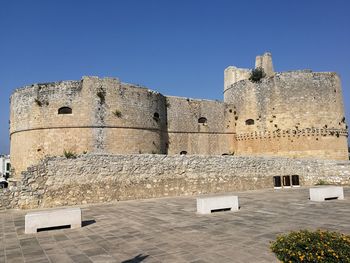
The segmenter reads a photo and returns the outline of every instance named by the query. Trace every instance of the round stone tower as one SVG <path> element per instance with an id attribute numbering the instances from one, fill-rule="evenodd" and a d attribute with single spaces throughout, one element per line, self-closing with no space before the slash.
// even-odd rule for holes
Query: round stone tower
<path id="1" fill-rule="evenodd" d="M 80 81 L 69 81 L 31 85 L 15 91 L 11 97 L 10 117 L 11 161 L 15 177 L 19 177 L 21 172 L 44 157 L 62 155 L 66 152 L 74 154 L 91 153 L 112 153 L 116 154 L 151 153 L 165 153 L 164 131 L 166 130 L 166 121 L 165 98 L 158 93 L 140 87 L 122 83 L 115 79 L 109 78 L 100 79 L 96 77 L 85 77 Z"/>
<path id="2" fill-rule="evenodd" d="M 270 52 L 258 57 L 255 65 L 264 69 L 266 76 L 257 82 L 249 81 L 249 74 L 237 81 L 228 81 L 225 73 L 224 101 L 232 105 L 235 109 L 236 145 L 236 154 L 263 155 L 271 155 L 291 157 L 303 157 L 344 160 L 348 160 L 347 139 L 348 134 L 345 118 L 340 78 L 336 73 L 324 72 L 315 73 L 309 70 L 294 71 L 279 73 L 273 71 L 272 61 Z"/>

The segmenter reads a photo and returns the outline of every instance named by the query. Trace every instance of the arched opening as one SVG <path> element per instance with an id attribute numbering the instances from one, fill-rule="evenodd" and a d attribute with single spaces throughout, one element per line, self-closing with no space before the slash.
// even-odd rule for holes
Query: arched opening
<path id="1" fill-rule="evenodd" d="M 254 125 L 254 120 L 252 119 L 247 119 L 245 122 L 246 125 Z"/>
<path id="2" fill-rule="evenodd" d="M 207 119 L 205 117 L 201 117 L 198 119 L 198 123 L 204 124 L 207 123 Z"/>
<path id="3" fill-rule="evenodd" d="M 62 107 L 58 109 L 58 114 L 72 114 L 72 109 L 69 107 Z"/>
<path id="4" fill-rule="evenodd" d="M 180 155 L 186 155 L 187 153 L 187 151 L 182 151 L 181 150 Z"/>

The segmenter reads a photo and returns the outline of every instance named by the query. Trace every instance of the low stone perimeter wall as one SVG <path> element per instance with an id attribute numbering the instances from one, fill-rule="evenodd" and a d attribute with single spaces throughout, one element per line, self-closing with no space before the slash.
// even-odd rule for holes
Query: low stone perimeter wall
<path id="1" fill-rule="evenodd" d="M 79 156 L 75 159 L 67 159 L 63 157 L 51 157 L 46 159 L 22 173 L 22 181 L 11 183 L 8 189 L 0 189 L 0 209 L 13 208 L 25 209 L 43 207 L 51 207 L 124 200 L 172 196 L 205 194 L 267 188 L 273 188 L 273 176 L 280 175 L 300 175 L 300 185 L 313 185 L 321 180 L 336 184 L 348 185 L 350 181 L 350 161 L 332 161 L 279 158 L 220 156 L 198 156 L 194 155 L 180 156 L 152 155 L 141 154 L 137 155 L 94 155 L 88 154 Z"/>

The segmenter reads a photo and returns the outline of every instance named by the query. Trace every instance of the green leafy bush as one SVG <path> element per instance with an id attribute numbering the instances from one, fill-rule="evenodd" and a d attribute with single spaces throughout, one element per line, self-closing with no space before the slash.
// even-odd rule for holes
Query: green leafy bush
<path id="1" fill-rule="evenodd" d="M 40 107 L 42 106 L 42 102 L 37 98 L 34 99 L 34 100 L 36 104 Z"/>
<path id="2" fill-rule="evenodd" d="M 98 98 L 99 97 L 101 103 L 102 105 L 105 101 L 106 92 L 105 91 L 101 89 L 101 91 L 100 89 L 97 93 Z"/>
<path id="3" fill-rule="evenodd" d="M 252 70 L 250 75 L 249 80 L 256 83 L 256 82 L 260 82 L 262 78 L 264 78 L 266 75 L 263 68 L 259 67 L 256 68 Z"/>
<path id="4" fill-rule="evenodd" d="M 324 180 L 321 179 L 317 181 L 319 182 L 316 183 L 316 185 L 330 185 L 330 183 Z"/>
<path id="5" fill-rule="evenodd" d="M 323 263 L 350 262 L 350 236 L 345 235 L 337 232 L 332 232 L 319 230 L 315 231 L 301 230 L 299 231 L 291 232 L 288 234 L 278 236 L 276 240 L 271 243 L 271 250 L 276 254 L 277 258 L 283 262 L 318 262 Z"/>
<path id="6" fill-rule="evenodd" d="M 64 156 L 68 159 L 74 159 L 78 156 L 74 153 L 75 152 L 69 151 L 64 150 Z"/>
<path id="7" fill-rule="evenodd" d="M 116 117 L 121 118 L 122 116 L 122 115 L 121 111 L 117 110 L 116 109 L 113 113 Z"/>

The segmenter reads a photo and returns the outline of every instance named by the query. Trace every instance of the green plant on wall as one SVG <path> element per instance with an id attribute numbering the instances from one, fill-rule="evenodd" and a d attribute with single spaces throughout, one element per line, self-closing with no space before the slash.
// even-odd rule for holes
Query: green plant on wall
<path id="1" fill-rule="evenodd" d="M 263 68 L 259 67 L 258 67 L 254 69 L 253 69 L 250 74 L 249 80 L 252 82 L 256 83 L 262 81 L 260 80 L 266 76 L 266 75 Z"/>
<path id="2" fill-rule="evenodd" d="M 40 107 L 42 106 L 42 102 L 37 98 L 34 99 L 34 100 L 36 104 Z"/>
<path id="3" fill-rule="evenodd" d="M 101 103 L 104 103 L 105 102 L 105 98 L 106 94 L 105 90 L 101 89 L 97 92 L 97 96 L 99 97 Z"/>
<path id="4" fill-rule="evenodd" d="M 116 117 L 121 118 L 122 116 L 122 115 L 121 111 L 120 111 L 116 109 L 117 110 L 113 111 L 113 113 Z"/>
<path id="5" fill-rule="evenodd" d="M 324 180 L 320 179 L 320 181 L 319 179 L 315 185 L 330 185 L 330 183 Z"/>
<path id="6" fill-rule="evenodd" d="M 76 153 L 72 152 L 73 151 L 68 151 L 64 150 L 64 156 L 68 159 L 75 159 L 77 157 Z"/>

